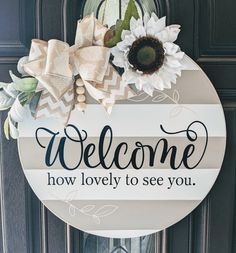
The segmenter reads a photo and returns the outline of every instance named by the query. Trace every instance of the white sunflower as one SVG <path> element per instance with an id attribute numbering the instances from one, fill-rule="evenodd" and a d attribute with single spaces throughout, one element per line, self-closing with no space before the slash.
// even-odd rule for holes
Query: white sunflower
<path id="1" fill-rule="evenodd" d="M 166 17 L 164 17 L 159 19 L 153 12 L 150 17 L 149 13 L 144 15 L 143 19 L 139 18 L 138 20 L 131 18 L 130 23 L 130 31 L 125 29 L 122 33 L 122 41 L 112 48 L 111 51 L 114 57 L 113 64 L 120 68 L 124 68 L 124 72 L 122 78 L 125 85 L 134 84 L 138 90 L 142 90 L 151 96 L 152 96 L 154 89 L 162 90 L 171 88 L 171 84 L 176 83 L 177 77 L 181 75 L 181 71 L 183 68 L 181 61 L 184 57 L 184 53 L 180 49 L 178 45 L 174 44 L 174 42 L 177 38 L 180 31 L 180 25 L 174 25 L 166 26 Z"/>

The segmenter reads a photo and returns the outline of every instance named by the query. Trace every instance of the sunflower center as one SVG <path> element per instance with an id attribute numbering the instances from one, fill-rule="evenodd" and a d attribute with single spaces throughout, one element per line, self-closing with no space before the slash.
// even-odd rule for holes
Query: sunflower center
<path id="1" fill-rule="evenodd" d="M 132 45 L 128 54 L 128 60 L 135 70 L 138 70 L 143 72 L 147 74 L 150 74 L 156 71 L 163 65 L 164 59 L 164 50 L 161 42 L 157 39 L 150 37 L 142 37 L 135 41 Z"/>
<path id="2" fill-rule="evenodd" d="M 155 61 L 156 57 L 156 53 L 155 49 L 149 46 L 144 46 L 144 47 L 140 49 L 137 53 L 137 58 L 138 62 L 140 62 L 144 65 L 149 65 Z"/>

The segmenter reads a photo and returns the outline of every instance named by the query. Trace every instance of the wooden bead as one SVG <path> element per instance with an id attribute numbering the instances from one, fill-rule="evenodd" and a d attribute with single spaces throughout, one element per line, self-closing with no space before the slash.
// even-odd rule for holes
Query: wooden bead
<path id="1" fill-rule="evenodd" d="M 84 102 L 85 102 L 86 99 L 84 95 L 79 95 L 78 97 L 77 95 L 77 100 L 79 103 Z"/>
<path id="2" fill-rule="evenodd" d="M 79 95 L 81 95 L 85 93 L 85 91 L 84 87 L 79 87 L 76 89 L 76 93 Z"/>
<path id="3" fill-rule="evenodd" d="M 76 85 L 79 87 L 85 86 L 84 85 L 84 84 L 82 80 L 81 79 L 77 79 L 76 81 Z"/>

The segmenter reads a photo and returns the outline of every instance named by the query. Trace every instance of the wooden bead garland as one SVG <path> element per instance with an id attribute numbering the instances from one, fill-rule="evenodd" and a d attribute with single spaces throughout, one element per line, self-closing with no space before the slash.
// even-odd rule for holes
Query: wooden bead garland
<path id="1" fill-rule="evenodd" d="M 76 107 L 79 111 L 84 112 L 86 107 L 86 104 L 85 89 L 83 81 L 81 79 L 77 79 L 76 82 L 76 100 L 77 102 Z"/>

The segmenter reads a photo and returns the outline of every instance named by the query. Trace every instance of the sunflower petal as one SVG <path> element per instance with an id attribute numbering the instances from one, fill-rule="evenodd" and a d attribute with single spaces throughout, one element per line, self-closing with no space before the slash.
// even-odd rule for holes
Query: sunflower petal
<path id="1" fill-rule="evenodd" d="M 151 35 L 151 36 L 155 34 L 155 27 L 156 23 L 154 18 L 152 16 L 147 23 L 146 29 L 146 33 L 149 35 Z"/>
<path id="2" fill-rule="evenodd" d="M 174 42 L 177 38 L 180 31 L 180 26 L 178 25 L 170 25 L 172 26 L 167 26 L 165 29 L 160 32 L 154 35 L 163 43 L 168 42 Z"/>
<path id="3" fill-rule="evenodd" d="M 165 30 L 166 24 L 166 17 L 162 17 L 162 18 L 156 21 L 155 28 L 155 33 L 157 33 L 163 30 L 164 28 Z"/>
<path id="4" fill-rule="evenodd" d="M 171 55 L 173 55 L 177 53 L 178 50 L 179 52 L 179 46 L 173 43 L 169 42 L 165 42 L 163 45 L 163 46 L 165 50 L 166 54 Z"/>
<path id="5" fill-rule="evenodd" d="M 126 45 L 127 43 L 130 47 L 136 39 L 134 35 L 132 34 L 129 35 L 127 35 L 124 40 L 126 41 Z"/>
<path id="6" fill-rule="evenodd" d="M 121 35 L 121 39 L 124 40 L 126 36 L 131 34 L 132 33 L 128 30 L 123 30 Z"/>
<path id="7" fill-rule="evenodd" d="M 157 13 L 152 12 L 151 16 L 154 20 L 156 23 L 159 19 L 159 17 L 155 14 Z"/>
<path id="8" fill-rule="evenodd" d="M 146 29 L 148 21 L 149 21 L 150 17 L 149 13 L 147 12 L 145 12 L 143 19 L 143 21 L 145 29 Z"/>
<path id="9" fill-rule="evenodd" d="M 137 26 L 137 21 L 133 16 L 130 20 L 130 30 L 132 34 L 134 30 Z"/>
<path id="10" fill-rule="evenodd" d="M 124 40 L 118 43 L 117 44 L 117 48 L 121 51 L 126 52 L 128 50 L 129 46 L 129 44 Z"/>
<path id="11" fill-rule="evenodd" d="M 146 32 L 143 26 L 138 26 L 134 31 L 134 35 L 138 38 L 146 36 Z"/>
<path id="12" fill-rule="evenodd" d="M 126 84 L 136 83 L 138 79 L 139 76 L 140 75 L 131 69 L 129 68 L 127 69 L 126 69 L 122 76 L 122 78 Z"/>
<path id="13" fill-rule="evenodd" d="M 153 96 L 154 88 L 152 87 L 153 86 L 148 83 L 146 83 L 142 85 L 144 87 L 142 87 L 144 92 L 148 94 L 149 96 Z"/>

